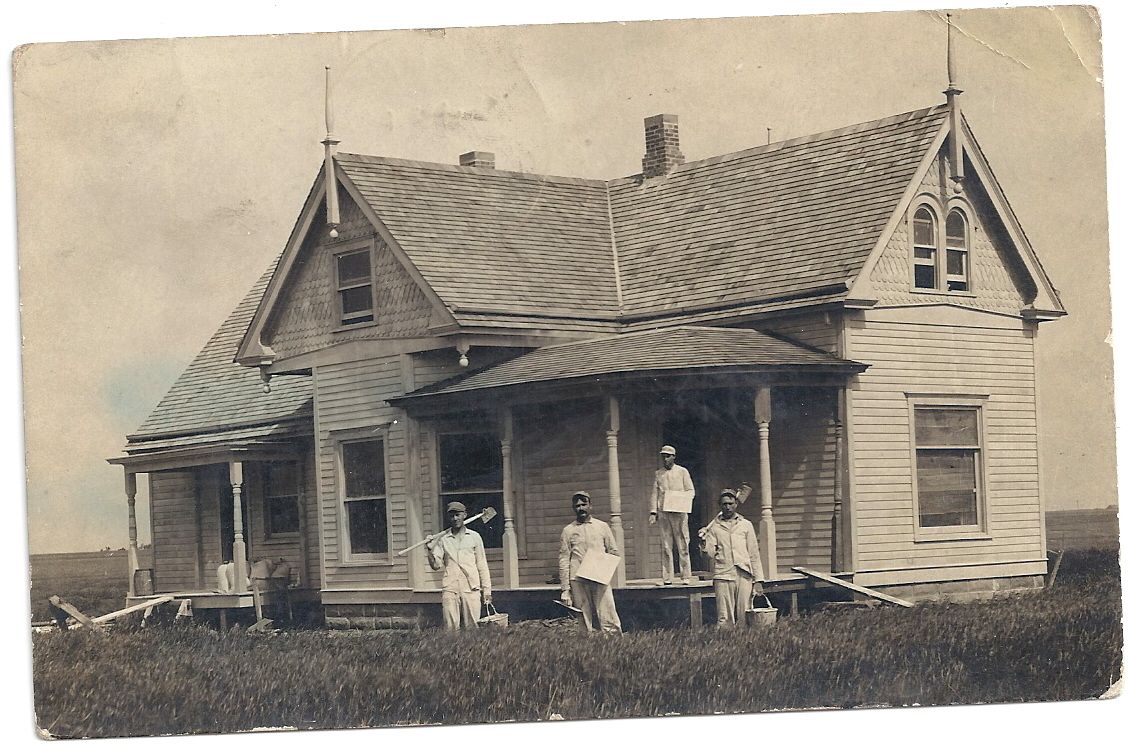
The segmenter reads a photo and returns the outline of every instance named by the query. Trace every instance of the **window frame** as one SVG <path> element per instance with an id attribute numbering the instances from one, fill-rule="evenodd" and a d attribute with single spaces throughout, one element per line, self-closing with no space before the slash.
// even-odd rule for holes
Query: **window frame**
<path id="1" fill-rule="evenodd" d="M 973 271 L 975 233 L 977 229 L 970 206 L 963 198 L 955 197 L 942 200 L 928 194 L 922 194 L 915 200 L 905 215 L 910 248 L 909 258 L 911 271 L 909 279 L 912 293 L 919 294 L 965 296 L 974 296 Z M 924 260 L 916 258 L 916 248 L 925 246 L 917 244 L 915 232 L 915 216 L 923 208 L 929 211 L 933 221 L 935 246 L 929 246 L 934 252 L 935 288 L 919 287 L 916 282 L 916 267 L 924 264 Z M 947 263 L 949 250 L 961 252 L 964 257 L 964 273 L 965 289 L 948 289 L 949 277 Z M 958 213 L 962 219 L 965 231 L 963 248 L 950 247 L 946 222 L 953 213 Z"/>
<path id="2" fill-rule="evenodd" d="M 392 546 L 391 500 L 388 484 L 390 463 L 387 432 L 383 430 L 373 433 L 373 427 L 366 427 L 359 431 L 336 432 L 329 434 L 334 448 L 337 493 L 339 543 L 342 562 L 354 565 L 394 565 Z M 345 449 L 348 445 L 378 440 L 381 444 L 384 472 L 384 493 L 380 495 L 368 495 L 360 497 L 350 497 L 348 493 L 345 466 Z M 385 512 L 386 551 L 381 553 L 365 553 L 352 551 L 348 504 L 363 501 L 378 501 L 383 501 Z"/>
<path id="3" fill-rule="evenodd" d="M 493 519 L 503 526 L 505 518 L 504 466 L 504 453 L 501 453 L 501 436 L 492 428 L 466 426 L 460 427 L 454 426 L 436 429 L 433 433 L 434 473 L 434 493 L 435 513 L 440 524 L 439 530 L 447 528 L 444 500 L 447 496 L 456 497 L 451 500 L 459 500 L 457 496 L 461 494 L 472 495 L 497 494 L 497 515 Z M 495 441 L 499 451 L 499 463 L 502 469 L 501 480 L 496 490 L 468 490 L 444 491 L 442 481 L 442 439 L 446 436 L 467 435 L 465 434 L 485 435 Z M 500 555 L 503 549 L 503 545 L 485 548 L 487 555 Z M 475 515 L 467 513 L 467 517 Z"/>
<path id="4" fill-rule="evenodd" d="M 271 460 L 263 462 L 261 468 L 263 523 L 263 530 L 264 540 L 268 542 L 291 539 L 301 534 L 303 521 L 302 514 L 302 503 L 304 495 L 302 466 L 298 460 Z M 297 520 L 295 529 L 291 531 L 277 532 L 272 530 L 272 512 L 271 503 L 291 498 L 295 508 Z M 271 475 L 272 469 L 279 466 L 288 466 L 293 468 L 295 490 L 291 493 L 272 493 L 274 481 Z"/>
<path id="5" fill-rule="evenodd" d="M 991 540 L 990 523 L 989 454 L 986 433 L 986 423 L 988 412 L 988 396 L 968 395 L 919 394 L 907 393 L 909 436 L 909 449 L 914 542 L 929 542 L 967 540 Z M 975 464 L 977 522 L 973 525 L 958 525 L 921 527 L 920 483 L 917 464 L 919 451 L 929 449 L 943 450 L 962 449 L 974 449 L 977 453 Z M 917 445 L 916 418 L 918 409 L 945 409 L 972 410 L 976 413 L 976 421 L 978 448 L 961 445 Z"/>
<path id="6" fill-rule="evenodd" d="M 333 247 L 331 252 L 334 295 L 334 308 L 337 330 L 347 330 L 376 323 L 374 239 L 357 240 Z M 362 253 L 366 251 L 369 264 L 367 282 L 358 281 L 342 286 L 339 267 L 339 261 L 343 256 Z M 344 291 L 361 288 L 368 286 L 370 305 L 367 313 L 346 313 L 344 309 Z"/>
<path id="7" fill-rule="evenodd" d="M 942 253 L 942 235 L 936 210 L 926 203 L 919 203 L 912 211 L 909 223 L 911 242 L 912 283 L 915 291 L 935 292 L 940 290 L 942 283 L 941 257 Z M 916 232 L 917 215 L 922 212 L 927 213 L 932 226 L 932 244 L 918 243 Z M 933 287 L 922 287 L 917 284 L 916 271 L 918 266 L 928 266 L 933 269 Z M 931 258 L 927 260 L 916 256 L 919 249 L 931 250 Z"/>

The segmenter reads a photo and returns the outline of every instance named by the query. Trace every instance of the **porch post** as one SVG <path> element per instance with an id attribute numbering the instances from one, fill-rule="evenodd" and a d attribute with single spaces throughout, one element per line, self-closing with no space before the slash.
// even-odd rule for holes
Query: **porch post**
<path id="1" fill-rule="evenodd" d="M 834 480 L 832 530 L 831 534 L 832 544 L 832 572 L 843 571 L 843 544 L 842 537 L 843 529 L 842 516 L 843 494 L 842 456 L 843 450 L 843 424 L 840 416 L 836 412 L 834 419 L 835 445 L 834 450 Z"/>
<path id="2" fill-rule="evenodd" d="M 771 390 L 767 387 L 757 388 L 755 395 L 754 413 L 759 435 L 760 485 L 762 510 L 760 526 L 760 545 L 764 570 L 767 578 L 772 579 L 777 577 L 776 532 L 772 509 L 772 490 L 770 464 L 769 431 L 771 416 Z"/>
<path id="3" fill-rule="evenodd" d="M 610 520 L 611 530 L 622 557 L 615 572 L 614 581 L 615 588 L 625 586 L 625 543 L 623 527 L 618 449 L 618 437 L 620 422 L 618 396 L 610 395 L 608 399 L 609 421 L 609 429 L 606 433 L 608 453 L 608 485 Z"/>
<path id="4" fill-rule="evenodd" d="M 504 520 L 503 543 L 503 568 L 506 585 L 510 589 L 519 587 L 519 553 L 517 535 L 515 530 L 513 481 L 512 472 L 513 417 L 511 408 L 505 407 L 502 412 L 503 436 L 501 443 L 503 474 L 503 500 Z"/>
<path id="5" fill-rule="evenodd" d="M 229 469 L 234 511 L 233 519 L 234 533 L 233 550 L 234 572 L 234 592 L 241 593 L 247 591 L 247 560 L 246 549 L 243 532 L 242 513 L 243 463 L 239 461 L 230 461 Z"/>
<path id="6" fill-rule="evenodd" d="M 137 539 L 136 500 L 137 485 L 135 473 L 127 470 L 125 474 L 125 490 L 127 498 L 128 514 L 128 548 L 127 553 L 128 573 L 128 591 L 130 596 L 136 596 L 136 573 L 139 567 Z"/>

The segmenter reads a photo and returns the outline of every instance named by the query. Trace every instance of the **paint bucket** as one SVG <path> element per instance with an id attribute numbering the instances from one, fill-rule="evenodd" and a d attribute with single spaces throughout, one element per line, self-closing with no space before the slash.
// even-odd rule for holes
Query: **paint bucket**
<path id="1" fill-rule="evenodd" d="M 484 607 L 485 613 L 478 621 L 479 626 L 506 628 L 508 625 L 508 614 L 502 613 L 498 613 L 492 603 L 486 603 Z"/>
<path id="2" fill-rule="evenodd" d="M 772 606 L 770 600 L 766 594 L 761 595 L 753 595 L 751 602 L 752 606 L 748 609 L 746 614 L 749 625 L 756 626 L 766 626 L 775 624 L 778 610 Z M 758 596 L 763 596 L 768 607 L 762 608 L 755 607 L 755 603 Z"/>

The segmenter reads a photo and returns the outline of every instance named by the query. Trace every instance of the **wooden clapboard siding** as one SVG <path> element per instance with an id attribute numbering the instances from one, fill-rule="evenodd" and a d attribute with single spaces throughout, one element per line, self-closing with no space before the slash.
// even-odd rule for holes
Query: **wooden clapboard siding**
<path id="1" fill-rule="evenodd" d="M 604 401 L 594 399 L 565 404 L 549 405 L 519 411 L 523 471 L 524 497 L 526 506 L 525 529 L 526 554 L 521 564 L 522 581 L 530 584 L 545 583 L 557 577 L 560 535 L 564 526 L 575 519 L 569 496 L 577 490 L 585 490 L 592 494 L 594 516 L 609 522 L 605 405 Z"/>
<path id="2" fill-rule="evenodd" d="M 1015 319 L 964 309 L 948 310 L 960 314 L 962 323 L 925 324 L 919 311 L 877 308 L 847 322 L 848 352 L 852 359 L 872 365 L 854 384 L 851 392 L 850 441 L 853 452 L 852 489 L 859 572 L 914 566 L 990 561 L 1017 561 L 1039 559 L 1041 548 L 1032 332 Z M 987 539 L 923 541 L 914 538 L 908 392 L 921 395 L 982 396 L 988 531 Z"/>
<path id="3" fill-rule="evenodd" d="M 968 200 L 956 202 L 969 216 L 970 275 L 971 294 L 942 294 L 942 301 L 957 305 L 1017 314 L 1028 300 L 1019 288 L 1024 281 L 1015 270 L 1017 259 L 1014 248 L 977 183 L 971 181 L 966 192 Z M 870 278 L 879 302 L 884 305 L 931 304 L 941 298 L 936 294 L 913 292 L 912 223 L 915 204 L 898 226 L 873 269 Z M 942 185 L 940 160 L 948 158 L 945 153 L 937 156 L 931 166 L 917 194 L 937 197 L 946 191 L 946 185 Z M 947 214 L 938 214 L 937 218 L 942 222 Z"/>
<path id="4" fill-rule="evenodd" d="M 163 591 L 197 588 L 197 547 L 196 488 L 194 473 L 189 470 L 153 472 L 149 476 L 152 523 L 154 590 Z"/>
<path id="5" fill-rule="evenodd" d="M 394 356 L 316 367 L 314 374 L 318 455 L 317 459 L 320 505 L 321 548 L 325 570 L 321 585 L 328 589 L 363 587 L 404 587 L 408 585 L 407 559 L 394 556 L 395 551 L 406 546 L 407 516 L 405 485 L 406 452 L 405 423 L 400 414 L 386 403 L 386 399 L 402 393 L 401 357 Z M 387 502 L 390 543 L 388 556 L 381 560 L 346 559 L 338 477 L 338 448 L 341 435 L 350 437 L 357 435 L 382 435 L 385 449 Z"/>
<path id="6" fill-rule="evenodd" d="M 830 353 L 837 353 L 839 344 L 839 336 L 840 316 L 824 312 L 794 314 L 793 315 L 754 322 L 749 325 L 761 330 L 779 334 Z"/>
<path id="7" fill-rule="evenodd" d="M 222 564 L 223 548 L 221 544 L 220 499 L 232 499 L 230 485 L 230 473 L 228 464 L 215 464 L 194 469 L 195 485 L 199 507 L 199 539 L 201 574 L 199 587 L 214 590 L 218 589 L 217 569 Z"/>
<path id="8" fill-rule="evenodd" d="M 416 336 L 426 333 L 431 317 L 431 305 L 423 290 L 411 277 L 352 199 L 342 191 L 340 205 L 341 223 L 337 240 L 328 237 L 323 215 L 319 214 L 312 225 L 263 336 L 264 340 L 281 359 L 327 347 L 346 340 Z M 341 331 L 338 320 L 334 249 L 349 242 L 367 240 L 374 242 L 372 260 L 374 321 L 361 327 Z"/>

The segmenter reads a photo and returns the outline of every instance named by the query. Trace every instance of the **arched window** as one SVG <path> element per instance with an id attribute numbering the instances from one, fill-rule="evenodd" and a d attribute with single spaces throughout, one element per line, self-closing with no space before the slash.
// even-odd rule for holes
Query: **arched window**
<path id="1" fill-rule="evenodd" d="M 937 289 L 937 256 L 936 223 L 935 218 L 931 210 L 922 206 L 915 213 L 913 219 L 913 248 L 914 286 L 919 289 Z"/>
<path id="2" fill-rule="evenodd" d="M 967 223 L 963 215 L 958 210 L 952 210 L 948 215 L 945 224 L 945 265 L 947 289 L 951 291 L 967 291 L 969 287 Z"/>

